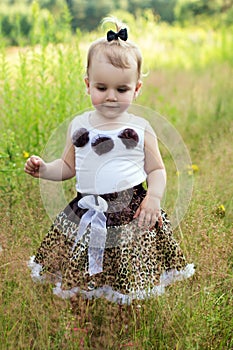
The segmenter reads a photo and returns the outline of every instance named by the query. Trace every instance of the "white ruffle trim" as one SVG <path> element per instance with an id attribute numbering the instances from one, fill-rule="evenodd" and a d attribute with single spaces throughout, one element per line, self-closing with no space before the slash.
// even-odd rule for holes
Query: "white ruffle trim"
<path id="1" fill-rule="evenodd" d="M 49 273 L 45 274 L 41 274 L 42 269 L 42 265 L 39 264 L 34 261 L 35 257 L 36 256 L 32 256 L 28 262 L 28 266 L 31 270 L 31 276 L 34 282 L 41 282 L 39 283 L 48 282 L 46 281 L 53 283 L 60 282 L 62 279 L 60 271 L 55 274 L 50 274 L 49 276 Z"/>
<path id="2" fill-rule="evenodd" d="M 42 266 L 34 261 L 35 256 L 31 256 L 29 261 L 28 262 L 28 266 L 31 270 L 31 276 L 34 282 L 43 282 L 45 279 L 43 275 L 40 275 L 40 273 L 42 270 Z"/>
<path id="3" fill-rule="evenodd" d="M 125 294 L 115 291 L 109 286 L 105 286 L 88 291 L 83 290 L 78 287 L 75 287 L 69 290 L 63 290 L 61 287 L 62 284 L 61 281 L 57 282 L 55 288 L 53 288 L 53 293 L 58 296 L 64 299 L 68 299 L 74 296 L 78 293 L 83 295 L 86 299 L 98 298 L 103 297 L 109 301 L 121 304 L 130 304 L 134 299 L 139 300 L 147 299 L 153 296 L 158 296 L 164 294 L 165 290 L 165 287 L 177 281 L 180 281 L 191 277 L 195 273 L 195 269 L 194 264 L 189 264 L 182 270 L 178 271 L 174 269 L 163 273 L 160 278 L 160 284 L 146 290 L 141 290 L 133 291 L 129 294 Z M 37 282 L 43 282 L 46 278 L 42 275 L 41 277 L 40 273 L 42 269 L 41 265 L 34 262 L 34 255 L 29 259 L 28 265 L 32 272 L 31 273 L 32 279 Z"/>
<path id="4" fill-rule="evenodd" d="M 161 295 L 165 292 L 165 288 L 162 285 L 156 286 L 149 290 L 145 290 L 134 292 L 129 293 L 131 294 L 123 294 L 113 290 L 110 286 L 105 286 L 95 289 L 91 291 L 84 291 L 77 287 L 73 288 L 70 290 L 61 290 L 61 283 L 59 282 L 53 290 L 54 294 L 64 299 L 68 299 L 74 296 L 78 293 L 84 296 L 85 298 L 90 299 L 95 298 L 99 298 L 103 297 L 109 301 L 121 304 L 130 304 L 134 299 L 139 300 L 147 299 L 151 296 L 156 296 Z"/>
<path id="5" fill-rule="evenodd" d="M 163 273 L 160 278 L 160 285 L 167 286 L 177 281 L 180 281 L 189 278 L 194 275 L 195 271 L 195 269 L 194 264 L 187 264 L 185 268 L 184 269 L 179 271 L 175 269 Z"/>
<path id="6" fill-rule="evenodd" d="M 158 296 L 164 294 L 165 290 L 165 287 L 177 281 L 180 281 L 184 279 L 190 278 L 195 272 L 194 264 L 188 264 L 184 269 L 179 271 L 175 270 L 171 270 L 162 274 L 160 278 L 160 284 L 152 288 L 145 290 L 132 291 L 130 294 L 123 294 L 113 290 L 110 286 L 104 286 L 90 291 L 86 291 L 82 290 L 78 287 L 75 287 L 69 290 L 61 290 L 61 282 L 57 283 L 55 288 L 53 288 L 54 294 L 64 299 L 68 299 L 74 296 L 78 293 L 82 294 L 84 296 L 88 299 L 104 297 L 107 300 L 121 304 L 130 304 L 134 299 L 139 300 L 147 299 L 153 296 Z"/>

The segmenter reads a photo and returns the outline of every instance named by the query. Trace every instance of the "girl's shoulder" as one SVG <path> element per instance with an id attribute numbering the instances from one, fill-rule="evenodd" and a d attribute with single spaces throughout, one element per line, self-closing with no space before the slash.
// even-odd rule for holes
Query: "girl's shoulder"
<path id="1" fill-rule="evenodd" d="M 157 138 L 157 136 L 155 131 L 151 124 L 146 118 L 139 116 L 135 115 L 131 115 L 132 117 L 131 116 L 132 125 L 133 123 L 135 127 L 136 125 L 137 130 L 140 130 L 140 132 L 143 136 L 145 141 L 147 138 L 147 136 L 152 135 Z"/>
<path id="2" fill-rule="evenodd" d="M 134 114 L 131 114 L 131 119 L 130 119 L 133 125 L 137 126 L 141 128 L 145 129 L 150 125 L 149 121 L 142 117 L 138 116 Z"/>
<path id="3" fill-rule="evenodd" d="M 88 118 L 89 112 L 85 112 L 81 114 L 74 117 L 71 122 L 71 133 L 72 133 L 76 130 L 80 128 L 87 128 L 88 126 Z"/>

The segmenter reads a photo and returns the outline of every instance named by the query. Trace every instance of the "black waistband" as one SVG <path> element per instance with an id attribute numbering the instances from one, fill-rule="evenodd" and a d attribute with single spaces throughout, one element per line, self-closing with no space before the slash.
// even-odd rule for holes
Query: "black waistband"
<path id="1" fill-rule="evenodd" d="M 106 200 L 107 202 L 117 200 L 115 199 L 120 198 L 126 194 L 132 194 L 136 191 L 137 195 L 142 194 L 140 193 L 145 192 L 145 190 L 141 182 L 140 184 L 128 189 L 117 192 L 108 193 L 104 194 L 100 194 L 82 193 L 78 192 L 77 194 L 77 198 L 78 200 L 85 196 L 90 195 L 92 195 L 97 198 L 99 196 Z"/>
<path id="2" fill-rule="evenodd" d="M 146 194 L 146 192 L 142 184 L 137 185 L 132 188 L 118 192 L 103 194 L 99 195 L 108 203 L 108 210 L 105 214 L 107 218 L 107 226 L 117 226 L 128 223 L 133 220 L 133 217 L 137 209 L 144 198 Z M 83 209 L 78 206 L 78 201 L 83 197 L 91 194 L 83 193 L 78 193 L 76 198 L 65 208 L 64 212 L 70 220 L 78 223 L 83 214 L 87 211 L 87 209 Z"/>

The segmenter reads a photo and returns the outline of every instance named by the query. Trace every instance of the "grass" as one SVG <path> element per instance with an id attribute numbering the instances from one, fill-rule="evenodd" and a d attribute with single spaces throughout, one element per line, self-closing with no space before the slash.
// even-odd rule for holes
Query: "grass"
<path id="1" fill-rule="evenodd" d="M 70 303 L 54 296 L 50 285 L 37 285 L 31 279 L 26 263 L 41 241 L 51 222 L 40 194 L 40 182 L 23 174 L 23 165 L 28 152 L 41 154 L 53 130 L 69 117 L 90 105 L 82 82 L 84 73 L 82 53 L 76 41 L 71 45 L 50 45 L 40 48 L 21 48 L 19 52 L 3 49 L 0 54 L 1 66 L 0 72 L 1 110 L 0 126 L 2 131 L 0 143 L 0 242 L 2 249 L 0 253 L 0 320 L 1 350 L 22 349 L 50 350 L 61 349 L 130 349 L 229 350 L 233 348 L 232 330 L 233 326 L 232 224 L 233 218 L 232 184 L 233 172 L 232 137 L 233 127 L 232 114 L 233 110 L 232 95 L 232 62 L 227 55 L 214 63 L 212 57 L 202 67 L 194 65 L 190 59 L 188 70 L 178 59 L 169 66 L 166 60 L 153 68 L 144 82 L 143 94 L 137 99 L 138 104 L 148 106 L 164 115 L 180 133 L 189 151 L 192 163 L 198 166 L 198 171 L 189 176 L 194 179 L 193 194 L 185 218 L 173 232 L 180 243 L 188 261 L 196 263 L 197 270 L 193 279 L 168 287 L 166 295 L 140 303 L 142 308 L 123 307 L 121 315 L 117 306 L 102 300 L 87 304 L 80 299 L 76 300 L 77 314 L 72 313 Z M 161 145 L 168 173 L 168 189 L 165 207 L 170 213 L 176 200 L 178 179 L 172 157 L 167 148 Z M 66 182 L 67 197 L 71 199 L 73 182 Z M 173 44 L 175 48 L 175 33 L 167 28 L 167 38 L 173 37 Z M 178 42 L 185 41 L 186 33 L 179 30 Z M 217 208 L 222 204 L 225 208 L 225 215 L 220 215 Z M 146 63 L 152 67 L 149 56 Z M 170 48 L 171 40 L 164 43 Z M 62 147 L 60 138 L 58 148 Z M 216 51 L 217 59 L 221 55 Z"/>

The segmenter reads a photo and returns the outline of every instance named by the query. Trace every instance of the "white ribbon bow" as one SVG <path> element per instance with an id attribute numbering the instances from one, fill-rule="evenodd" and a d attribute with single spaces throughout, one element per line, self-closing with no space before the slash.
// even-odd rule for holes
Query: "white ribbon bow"
<path id="1" fill-rule="evenodd" d="M 82 238 L 89 224 L 91 225 L 90 239 L 89 244 L 88 250 L 89 268 L 89 274 L 92 275 L 99 273 L 103 271 L 103 260 L 106 237 L 107 232 L 106 225 L 106 217 L 104 214 L 108 208 L 108 204 L 102 197 L 98 196 L 91 195 L 87 195 L 79 200 L 78 206 L 83 209 L 89 209 L 82 217 L 79 224 L 79 228 L 74 242 L 73 251 L 74 251 L 78 241 Z"/>

